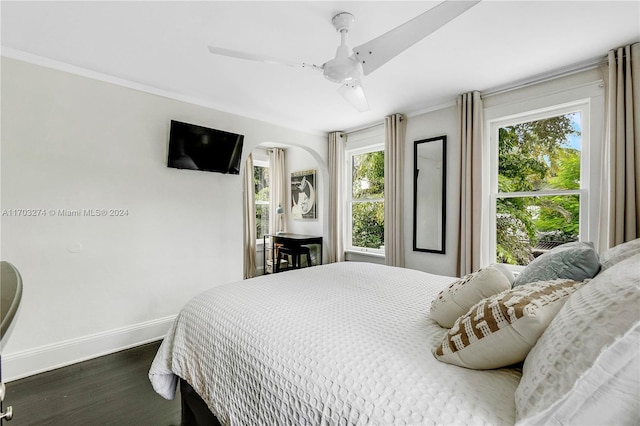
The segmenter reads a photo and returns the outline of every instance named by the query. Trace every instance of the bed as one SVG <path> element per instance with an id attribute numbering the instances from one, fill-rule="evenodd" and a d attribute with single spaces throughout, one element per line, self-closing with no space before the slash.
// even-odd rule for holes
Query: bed
<path id="1" fill-rule="evenodd" d="M 195 297 L 182 309 L 162 343 L 150 369 L 149 376 L 155 391 L 165 398 L 174 399 L 179 386 L 183 397 L 183 423 L 238 425 L 341 425 L 514 424 L 518 420 L 517 393 L 523 374 L 523 363 L 515 363 L 501 368 L 481 369 L 465 368 L 441 361 L 432 354 L 450 331 L 431 317 L 430 307 L 436 297 L 460 280 L 408 269 L 359 262 L 343 262 L 264 276 L 215 287 Z M 623 409 L 640 419 L 632 400 Z M 631 285 L 639 295 L 637 282 Z"/>

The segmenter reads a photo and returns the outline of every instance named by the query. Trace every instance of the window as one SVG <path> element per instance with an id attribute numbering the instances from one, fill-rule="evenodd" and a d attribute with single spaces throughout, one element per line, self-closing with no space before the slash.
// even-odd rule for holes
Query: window
<path id="1" fill-rule="evenodd" d="M 347 151 L 347 158 L 349 166 L 348 173 L 348 212 L 346 246 L 348 250 L 362 251 L 376 253 L 384 253 L 384 151 L 382 145 L 376 145 Z"/>
<path id="2" fill-rule="evenodd" d="M 254 160 L 254 175 L 255 197 L 256 227 L 256 237 L 261 242 L 264 235 L 269 233 L 269 187 L 270 179 L 268 161 Z"/>
<path id="3" fill-rule="evenodd" d="M 493 221 L 489 261 L 525 266 L 536 257 L 554 247 L 567 242 L 583 240 L 587 232 L 589 163 L 588 158 L 588 102 L 542 110 L 492 122 L 490 139 L 494 157 L 492 163 L 492 203 L 490 216 Z"/>

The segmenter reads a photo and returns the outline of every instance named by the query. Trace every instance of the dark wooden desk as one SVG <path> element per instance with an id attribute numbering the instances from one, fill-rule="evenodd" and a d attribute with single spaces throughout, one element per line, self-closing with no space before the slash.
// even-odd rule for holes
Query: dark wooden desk
<path id="1" fill-rule="evenodd" d="M 294 249 L 298 248 L 303 245 L 314 244 L 319 245 L 320 256 L 318 265 L 323 263 L 323 236 L 318 236 L 289 233 L 277 233 L 279 234 L 265 235 L 263 238 L 264 247 L 263 260 L 264 274 L 267 270 L 266 265 L 266 245 L 267 236 L 271 238 L 271 250 L 272 268 L 274 268 L 275 254 L 275 245 L 278 244 Z"/>

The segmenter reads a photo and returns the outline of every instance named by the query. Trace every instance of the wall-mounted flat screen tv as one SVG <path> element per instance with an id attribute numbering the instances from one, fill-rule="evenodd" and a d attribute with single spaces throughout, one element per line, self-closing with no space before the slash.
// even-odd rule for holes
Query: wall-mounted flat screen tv
<path id="1" fill-rule="evenodd" d="M 172 120 L 170 131 L 168 158 L 168 167 L 183 169 L 201 170 L 229 174 L 239 174 L 244 135 L 242 135 Z"/>

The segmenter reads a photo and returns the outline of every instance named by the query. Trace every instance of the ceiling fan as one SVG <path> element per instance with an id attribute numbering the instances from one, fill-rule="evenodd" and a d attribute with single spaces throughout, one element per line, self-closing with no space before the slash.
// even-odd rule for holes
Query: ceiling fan
<path id="1" fill-rule="evenodd" d="M 354 16 L 346 12 L 339 13 L 333 17 L 332 23 L 341 36 L 341 43 L 338 47 L 334 58 L 319 66 L 314 64 L 293 62 L 263 55 L 238 51 L 212 46 L 207 47 L 211 53 L 224 56 L 273 64 L 278 64 L 296 67 L 311 68 L 322 72 L 327 79 L 341 85 L 338 89 L 339 93 L 359 111 L 369 111 L 369 106 L 362 84 L 362 75 L 368 75 L 390 60 L 470 8 L 477 4 L 480 0 L 467 1 L 447 0 L 430 9 L 407 22 L 368 42 L 354 48 L 351 53 L 346 43 L 346 37 L 354 21 Z"/>

